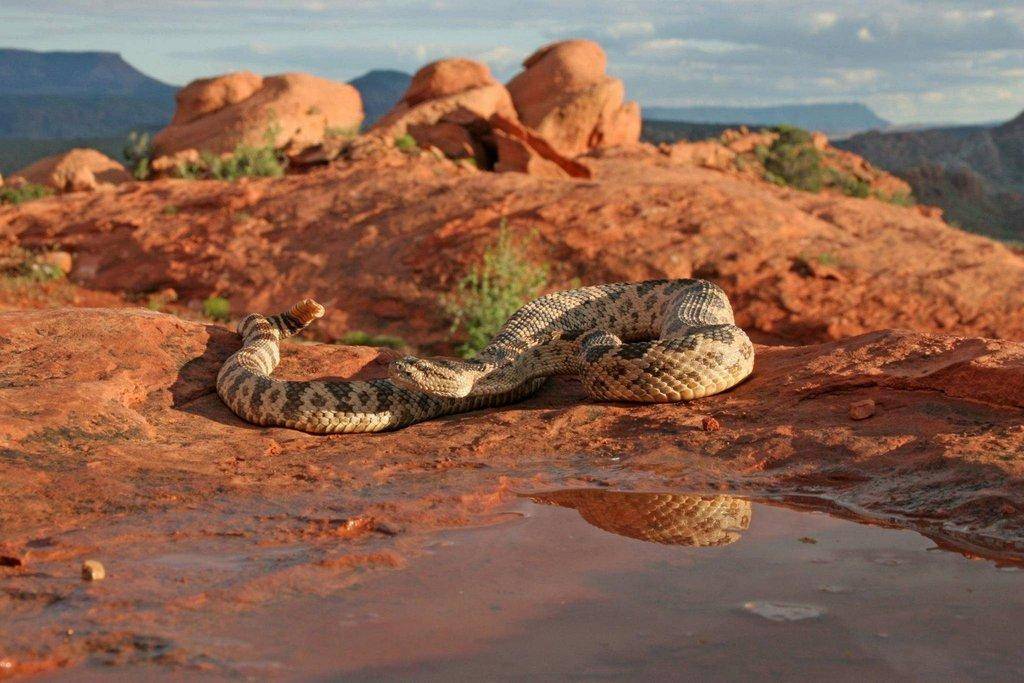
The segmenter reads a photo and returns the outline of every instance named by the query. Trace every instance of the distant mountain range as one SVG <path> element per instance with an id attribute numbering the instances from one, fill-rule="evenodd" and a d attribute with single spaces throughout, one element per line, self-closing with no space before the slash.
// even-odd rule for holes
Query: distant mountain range
<path id="1" fill-rule="evenodd" d="M 834 144 L 864 157 L 874 164 L 903 177 L 912 185 L 916 197 L 922 202 L 943 207 L 948 219 L 970 230 L 1006 239 L 1024 241 L 1024 112 L 1012 120 L 997 126 L 968 126 L 897 132 L 872 132 L 860 134 Z"/>
<path id="2" fill-rule="evenodd" d="M 35 52 L 26 50 L 0 49 L 0 138 L 43 139 L 121 135 L 132 129 L 154 129 L 164 126 L 173 114 L 175 87 L 152 78 L 135 69 L 117 54 L 106 52 Z"/>
<path id="3" fill-rule="evenodd" d="M 363 101 L 365 116 L 363 126 L 368 128 L 392 108 L 404 94 L 411 81 L 411 75 L 400 71 L 392 70 L 372 70 L 361 76 L 348 82 L 359 91 Z"/>
<path id="4" fill-rule="evenodd" d="M 785 124 L 824 132 L 832 138 L 874 129 L 884 129 L 890 126 L 889 122 L 879 117 L 868 107 L 859 103 L 831 103 L 827 104 L 801 104 L 764 107 L 703 106 L 697 107 L 671 107 L 649 106 L 643 108 L 643 118 L 656 121 L 677 121 L 691 123 L 722 123 L 737 122 L 752 126 L 771 126 Z"/>

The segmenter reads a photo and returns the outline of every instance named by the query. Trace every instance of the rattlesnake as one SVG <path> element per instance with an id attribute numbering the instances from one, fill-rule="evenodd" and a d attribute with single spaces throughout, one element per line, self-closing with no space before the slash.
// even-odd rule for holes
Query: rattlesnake
<path id="1" fill-rule="evenodd" d="M 279 362 L 279 340 L 294 334 L 323 314 L 323 307 L 308 298 L 287 312 L 269 317 L 251 314 L 238 323 L 243 347 L 226 360 L 217 377 L 217 393 L 238 416 L 257 424 L 289 427 L 315 433 L 372 432 L 397 428 L 438 416 L 504 404 L 524 398 L 539 389 L 549 375 L 576 374 L 592 397 L 605 400 L 665 402 L 700 398 L 733 387 L 753 371 L 754 349 L 746 334 L 736 326 L 728 299 L 720 287 L 704 280 L 684 279 L 598 285 L 549 294 L 530 302 L 513 314 L 486 348 L 471 360 L 403 358 L 392 363 L 390 379 L 363 381 L 278 381 L 269 376 Z"/>
<path id="2" fill-rule="evenodd" d="M 599 489 L 571 489 L 528 495 L 534 502 L 576 509 L 582 518 L 593 526 L 618 535 L 660 544 L 705 547 L 728 545 L 741 538 L 739 532 L 748 528 L 753 510 L 749 501 L 726 495 L 693 495 L 612 491 Z"/>

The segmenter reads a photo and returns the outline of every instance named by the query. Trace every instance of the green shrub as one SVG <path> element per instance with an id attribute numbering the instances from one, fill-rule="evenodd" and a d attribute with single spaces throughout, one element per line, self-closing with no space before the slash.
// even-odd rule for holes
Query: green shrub
<path id="1" fill-rule="evenodd" d="M 129 134 L 122 151 L 124 157 L 133 176 L 137 180 L 146 180 L 150 174 L 150 163 L 152 156 L 151 138 L 149 134 L 132 131 Z"/>
<path id="2" fill-rule="evenodd" d="M 397 149 L 404 152 L 411 152 L 417 148 L 417 143 L 414 137 L 408 133 L 402 135 L 395 138 L 394 142 Z"/>
<path id="3" fill-rule="evenodd" d="M 64 279 L 66 273 L 53 263 L 47 263 L 40 253 L 15 246 L 10 248 L 0 256 L 0 274 L 5 278 L 35 283 Z"/>
<path id="4" fill-rule="evenodd" d="M 860 179 L 851 174 L 835 170 L 831 170 L 829 184 L 839 187 L 845 195 L 860 198 L 868 198 L 872 193 L 870 183 Z"/>
<path id="5" fill-rule="evenodd" d="M 216 321 L 227 322 L 230 318 L 230 304 L 228 300 L 222 297 L 216 296 L 210 296 L 202 302 L 202 310 L 204 315 L 209 318 Z"/>
<path id="6" fill-rule="evenodd" d="M 395 349 L 405 348 L 406 344 L 401 338 L 387 335 L 374 335 L 361 331 L 349 331 L 336 342 L 343 345 L 358 346 L 385 347 Z"/>
<path id="7" fill-rule="evenodd" d="M 775 129 L 779 136 L 768 149 L 764 162 L 766 179 L 774 183 L 787 185 L 806 191 L 819 192 L 827 180 L 819 151 L 813 147 L 811 134 L 805 130 L 788 126 L 781 126 Z"/>
<path id="8" fill-rule="evenodd" d="M 458 348 L 462 357 L 469 357 L 483 348 L 511 315 L 524 304 L 538 296 L 547 283 L 548 266 L 534 264 L 526 259 L 524 244 L 516 241 L 503 218 L 496 242 L 484 251 L 481 262 L 471 268 L 468 274 L 460 280 L 455 293 L 442 299 L 442 305 L 452 321 L 451 328 L 452 333 L 462 330 L 467 340 Z"/>
<path id="9" fill-rule="evenodd" d="M 358 127 L 327 126 L 325 129 L 324 134 L 326 138 L 336 138 L 349 139 L 357 136 L 359 131 Z"/>
<path id="10" fill-rule="evenodd" d="M 176 175 L 181 178 L 190 180 L 204 178 L 233 181 L 243 177 L 279 177 L 284 174 L 285 156 L 275 148 L 275 142 L 279 127 L 274 124 L 264 134 L 264 144 L 259 146 L 239 144 L 230 155 L 221 156 L 207 151 L 202 153 L 200 162 L 186 162 L 178 166 Z"/>
<path id="11" fill-rule="evenodd" d="M 49 196 L 53 194 L 53 190 L 43 185 L 29 183 L 18 187 L 4 186 L 0 188 L 0 204 L 19 204 Z"/>
<path id="12" fill-rule="evenodd" d="M 886 201 L 899 206 L 909 207 L 914 206 L 916 202 L 912 194 L 906 193 L 897 193 L 890 196 L 882 198 Z"/>

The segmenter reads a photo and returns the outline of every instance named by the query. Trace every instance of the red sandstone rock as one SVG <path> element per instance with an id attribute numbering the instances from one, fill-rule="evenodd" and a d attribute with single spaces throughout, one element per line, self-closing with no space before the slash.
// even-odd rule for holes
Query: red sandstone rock
<path id="1" fill-rule="evenodd" d="M 640 133 L 640 110 L 636 102 L 624 102 L 624 87 L 621 81 L 605 75 L 606 57 L 599 44 L 585 40 L 572 40 L 546 45 L 523 62 L 524 70 L 507 84 L 520 119 L 546 139 L 562 154 L 573 157 L 595 148 L 631 145 L 638 142 Z"/>
<path id="2" fill-rule="evenodd" d="M 740 323 L 759 339 L 802 343 L 835 339 L 885 327 L 1024 340 L 1019 291 L 1024 291 L 1024 258 L 1003 245 L 950 227 L 915 210 L 878 201 L 780 188 L 748 175 L 677 164 L 659 153 L 618 151 L 585 160 L 595 176 L 589 182 L 463 171 L 430 155 L 409 156 L 363 136 L 351 161 L 300 175 L 253 181 L 245 186 L 211 181 L 159 181 L 126 185 L 122 191 L 60 197 L 0 208 L 0 240 L 44 252 L 58 244 L 76 258 L 70 282 L 45 286 L 86 288 L 56 300 L 92 305 L 120 297 L 143 302 L 150 293 L 172 286 L 186 303 L 219 292 L 229 297 L 234 313 L 282 308 L 307 295 L 327 301 L 330 310 L 316 332 L 334 339 L 353 329 L 396 335 L 427 351 L 448 352 L 448 322 L 437 303 L 492 240 L 503 215 L 520 234 L 538 233 L 530 257 L 551 264 L 551 288 L 611 281 L 698 275 L 721 283 L 733 300 Z M 41 287 L 20 295 L 44 306 Z M 0 306 L 19 306 L 9 292 L 0 291 Z"/>
<path id="3" fill-rule="evenodd" d="M 515 110 L 507 90 L 492 77 L 486 65 L 463 59 L 450 59 L 432 63 L 421 69 L 415 74 L 406 93 L 393 109 L 376 123 L 371 131 L 375 134 L 390 139 L 407 133 L 411 127 L 421 127 L 432 126 L 453 113 L 463 119 L 470 117 L 486 121 L 495 113 L 515 118 Z"/>
<path id="4" fill-rule="evenodd" d="M 47 186 L 59 192 L 92 191 L 104 186 L 113 185 L 133 180 L 122 165 L 98 151 L 86 148 L 78 148 L 42 159 L 12 174 L 27 182 Z"/>
<path id="5" fill-rule="evenodd" d="M 849 408 L 849 414 L 852 420 L 863 420 L 872 417 L 875 413 L 875 402 L 870 399 L 865 399 L 851 404 Z"/>
<path id="6" fill-rule="evenodd" d="M 358 129 L 363 117 L 362 103 L 358 91 L 352 86 L 300 73 L 290 73 L 262 78 L 249 72 L 237 72 L 212 78 L 193 81 L 177 94 L 178 107 L 171 124 L 153 138 L 154 156 L 172 155 L 190 149 L 220 153 L 232 152 L 238 144 L 260 145 L 265 143 L 268 131 L 272 132 L 274 146 L 296 154 L 323 141 L 332 129 L 349 131 Z"/>
<path id="7" fill-rule="evenodd" d="M 401 101 L 411 107 L 426 101 L 460 93 L 471 89 L 497 84 L 487 66 L 479 62 L 460 58 L 438 60 L 423 67 L 417 71 Z"/>
<path id="8" fill-rule="evenodd" d="M 507 90 L 495 81 L 485 65 L 463 59 L 449 59 L 433 63 L 418 71 L 402 100 L 374 126 L 373 134 L 388 140 L 409 133 L 423 149 L 434 147 L 451 159 L 472 159 L 478 168 L 503 172 L 519 172 L 544 177 L 591 177 L 588 168 L 561 155 L 544 139 L 520 124 Z"/>

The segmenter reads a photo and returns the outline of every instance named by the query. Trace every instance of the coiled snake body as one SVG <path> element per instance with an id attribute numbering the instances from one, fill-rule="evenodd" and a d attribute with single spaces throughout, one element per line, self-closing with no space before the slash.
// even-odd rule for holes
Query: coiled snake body
<path id="1" fill-rule="evenodd" d="M 755 351 L 748 337 L 734 322 L 733 311 L 723 290 L 704 280 L 682 279 L 599 285 L 549 294 L 530 302 L 513 314 L 486 348 L 471 360 L 404 358 L 392 363 L 390 379 L 366 381 L 289 381 L 270 378 L 279 361 L 279 340 L 294 334 L 323 314 L 323 308 L 311 299 L 299 303 L 288 312 L 272 316 L 249 315 L 237 326 L 244 345 L 223 364 L 217 379 L 217 393 L 237 415 L 255 424 L 290 427 L 314 433 L 386 431 L 442 415 L 514 402 L 534 393 L 550 375 L 577 374 L 590 395 L 601 400 L 668 402 L 698 398 L 729 389 L 752 372 Z"/>

